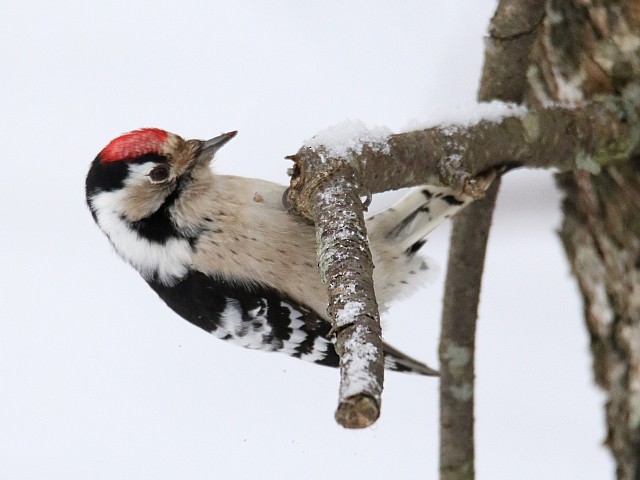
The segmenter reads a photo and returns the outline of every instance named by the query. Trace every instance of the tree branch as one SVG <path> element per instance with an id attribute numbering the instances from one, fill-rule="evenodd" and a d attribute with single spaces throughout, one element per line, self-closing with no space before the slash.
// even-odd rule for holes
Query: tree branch
<path id="1" fill-rule="evenodd" d="M 629 163 L 606 166 L 599 175 L 591 175 L 586 172 L 567 172 L 557 176 L 557 183 L 566 196 L 563 202 L 564 217 L 560 235 L 583 297 L 586 325 L 590 335 L 596 381 L 607 393 L 606 416 L 608 431 L 606 443 L 615 458 L 617 478 L 621 480 L 636 480 L 640 477 L 640 358 L 638 346 L 640 342 L 640 258 L 639 236 L 640 180 L 638 157 L 631 156 Z M 573 101 L 601 97 L 604 93 L 621 92 L 628 98 L 637 94 L 640 74 L 640 9 L 637 0 L 619 0 L 611 2 L 550 0 L 547 4 L 548 16 L 534 56 L 535 65 L 530 74 L 534 96 L 541 101 Z"/>
<path id="2" fill-rule="evenodd" d="M 385 140 L 355 142 L 358 146 L 338 155 L 323 146 L 301 148 L 292 158 L 295 162 L 290 186 L 284 199 L 290 209 L 315 222 L 322 275 L 329 290 L 330 314 L 334 318 L 338 352 L 341 356 L 341 395 L 336 417 L 343 426 L 358 428 L 370 425 L 378 417 L 383 379 L 383 365 L 378 311 L 373 289 L 371 255 L 369 251 L 359 195 L 424 184 L 442 184 L 472 195 L 479 195 L 483 192 L 475 188 L 474 176 L 505 166 L 554 167 L 564 170 L 580 168 L 597 171 L 605 164 L 626 158 L 640 148 L 640 88 L 630 91 L 627 97 L 606 97 L 578 108 L 553 107 L 535 110 L 520 116 L 511 116 L 496 122 L 485 120 L 471 126 L 446 126 L 394 135 Z M 352 315 L 352 306 L 361 304 L 362 308 Z M 348 258 L 342 258 L 334 252 L 343 252 Z"/>
<path id="3" fill-rule="evenodd" d="M 488 237 L 500 182 L 498 177 L 487 194 L 486 199 L 471 205 L 454 219 L 445 289 L 439 352 L 441 368 L 440 398 L 440 480 L 472 480 L 475 476 L 474 394 L 475 370 L 475 335 L 480 291 Z M 527 83 L 526 73 L 533 43 L 544 14 L 544 1 L 501 0 L 491 22 L 485 52 L 485 60 L 478 95 L 480 102 L 497 99 L 517 103 L 522 103 Z"/>
<path id="4" fill-rule="evenodd" d="M 474 202 L 454 217 L 445 290 L 439 353 L 441 369 L 440 387 L 440 480 L 474 479 L 474 438 L 473 419 L 475 337 L 477 312 L 487 241 L 490 229 L 492 215 L 500 182 L 499 176 L 490 187 L 484 199 Z"/>
<path id="5" fill-rule="evenodd" d="M 358 150 L 349 152 L 349 160 L 360 179 L 360 186 L 365 192 L 372 193 L 425 184 L 444 185 L 461 190 L 472 176 L 488 170 L 503 167 L 555 168 L 564 171 L 583 169 L 596 172 L 608 164 L 626 159 L 631 155 L 640 152 L 640 87 L 634 86 L 626 89 L 624 96 L 605 96 L 579 107 L 565 107 L 559 106 L 532 110 L 525 114 L 506 117 L 499 121 L 484 120 L 472 125 L 451 125 L 392 135 L 386 143 L 362 141 Z M 286 198 L 292 207 L 307 218 L 312 218 L 308 204 L 304 199 L 315 187 L 313 179 L 314 163 L 321 160 L 310 147 L 302 147 L 295 156 L 298 160 L 294 169 L 291 187 Z"/>
<path id="6" fill-rule="evenodd" d="M 580 169 L 597 173 L 602 167 L 640 153 L 640 86 L 627 84 L 622 95 L 604 96 L 576 107 L 551 106 L 496 120 L 485 120 L 473 125 L 450 125 L 394 135 L 382 140 L 355 139 L 356 147 L 338 155 L 323 146 L 303 147 L 292 157 L 295 161 L 290 188 L 284 199 L 291 209 L 316 223 L 320 264 L 330 297 L 330 311 L 338 337 L 337 348 L 341 356 L 341 395 L 336 417 L 344 426 L 361 427 L 369 425 L 378 417 L 383 377 L 379 321 L 371 277 L 372 269 L 359 195 L 424 184 L 445 185 L 465 193 L 478 194 L 474 181 L 475 175 L 506 167 L 555 168 L 564 171 Z M 531 40 L 533 30 L 540 21 L 540 15 L 533 15 L 516 29 L 508 30 L 509 21 L 496 14 L 492 30 L 495 47 L 487 58 L 494 64 L 515 48 L 520 59 L 514 70 L 500 69 L 484 77 L 501 82 L 505 89 L 510 76 L 523 74 L 524 49 L 522 39 Z M 498 87 L 483 84 L 480 93 L 481 100 L 497 95 Z M 338 257 L 326 252 L 343 252 L 360 260 L 348 265 Z M 500 98 L 516 100 L 519 87 L 515 86 Z M 513 0 L 503 0 L 500 6 L 517 7 Z M 530 1 L 531 12 L 540 8 L 540 1 Z M 346 202 L 339 207 L 331 204 L 340 200 Z"/>
<path id="7" fill-rule="evenodd" d="M 340 378 L 339 403 L 335 416 L 338 423 L 347 428 L 364 428 L 376 421 L 379 416 L 384 369 L 382 335 L 373 283 L 373 265 L 368 243 L 364 221 L 362 204 L 358 194 L 360 190 L 357 174 L 347 160 L 323 156 L 325 151 L 321 148 L 317 150 L 307 149 L 292 158 L 297 164 L 305 158 L 314 169 L 308 173 L 313 180 L 306 190 L 301 206 L 312 218 L 316 227 L 317 256 L 321 277 L 327 287 L 329 298 L 328 312 L 334 322 L 333 329 L 336 333 L 336 349 L 340 357 Z M 305 157 L 313 156 L 314 162 Z"/>
<path id="8" fill-rule="evenodd" d="M 533 43 L 537 36 L 537 28 L 541 23 L 544 16 L 544 0 L 501 0 L 489 26 L 489 35 L 485 42 L 485 57 L 478 97 L 479 101 L 487 101 L 496 99 L 516 103 L 522 103 L 527 84 L 527 77 L 526 73 L 530 62 L 530 54 Z"/>

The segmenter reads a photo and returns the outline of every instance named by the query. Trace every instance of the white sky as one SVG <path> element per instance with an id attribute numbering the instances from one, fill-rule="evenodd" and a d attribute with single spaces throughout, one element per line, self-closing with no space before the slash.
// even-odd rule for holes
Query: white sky
<path id="1" fill-rule="evenodd" d="M 217 155 L 217 170 L 287 182 L 285 155 L 294 153 L 307 137 L 347 118 L 401 130 L 412 124 L 464 116 L 473 103 L 482 59 L 482 39 L 494 1 L 259 1 L 107 2 L 5 0 L 0 3 L 0 115 L 4 172 L 0 177 L 0 264 L 4 268 L 0 280 L 0 473 L 6 479 L 138 479 L 369 478 L 437 478 L 437 380 L 388 373 L 381 420 L 366 431 L 345 431 L 333 422 L 338 383 L 338 372 L 274 354 L 247 351 L 212 338 L 166 309 L 134 271 L 118 259 L 92 221 L 83 199 L 84 176 L 91 160 L 110 138 L 137 127 L 155 126 L 200 139 L 238 128 L 240 134 Z M 612 479 L 614 468 L 604 447 L 603 396 L 594 388 L 579 298 L 554 230 L 559 226 L 558 196 L 548 173 L 510 173 L 505 180 L 491 238 L 479 322 L 477 388 L 477 467 L 479 479 Z M 387 339 L 396 346 L 435 365 L 443 277 L 429 289 L 392 309 L 385 319 Z M 447 227 L 435 231 L 424 252 L 445 266 Z"/>

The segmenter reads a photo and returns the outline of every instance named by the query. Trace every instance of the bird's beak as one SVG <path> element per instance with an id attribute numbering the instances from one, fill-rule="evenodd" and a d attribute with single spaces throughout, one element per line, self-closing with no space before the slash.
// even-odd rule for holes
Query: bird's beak
<path id="1" fill-rule="evenodd" d="M 198 160 L 203 161 L 210 160 L 218 150 L 236 136 L 237 131 L 231 131 L 233 132 L 224 133 L 220 135 L 209 140 L 203 141 L 201 147 L 200 152 L 198 155 Z"/>

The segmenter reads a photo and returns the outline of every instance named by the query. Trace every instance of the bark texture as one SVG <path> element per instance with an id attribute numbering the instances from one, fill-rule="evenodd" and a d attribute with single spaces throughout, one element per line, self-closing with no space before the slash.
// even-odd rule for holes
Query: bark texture
<path id="1" fill-rule="evenodd" d="M 559 175 L 557 181 L 565 196 L 563 206 L 564 218 L 560 234 L 583 297 L 586 324 L 590 334 L 595 380 L 607 392 L 606 417 L 608 429 L 607 444 L 615 457 L 618 480 L 636 480 L 640 478 L 640 174 L 637 152 L 625 163 L 605 166 L 596 176 L 582 170 Z M 583 0 L 579 1 L 552 0 L 547 3 L 544 31 L 537 41 L 535 63 L 530 72 L 532 102 L 543 104 L 553 100 L 578 104 L 606 94 L 638 95 L 640 76 L 640 3 L 636 0 L 610 1 Z"/>
<path id="2" fill-rule="evenodd" d="M 591 340 L 594 373 L 597 383 L 607 392 L 606 417 L 608 428 L 607 444 L 616 458 L 618 479 L 640 479 L 639 462 L 640 428 L 640 158 L 633 162 L 608 168 L 595 178 L 586 172 L 576 172 L 558 177 L 558 183 L 566 195 L 563 206 L 564 215 L 561 236 L 584 299 L 584 313 Z"/>
<path id="3" fill-rule="evenodd" d="M 489 26 L 489 34 L 485 42 L 485 57 L 478 97 L 480 101 L 499 100 L 517 103 L 521 103 L 526 90 L 527 82 L 526 73 L 529 67 L 531 48 L 537 37 L 538 29 L 544 17 L 544 0 L 501 0 Z"/>
<path id="4" fill-rule="evenodd" d="M 532 102 L 548 103 L 557 101 L 574 104 L 601 94 L 622 93 L 629 84 L 637 83 L 640 76 L 640 2 L 636 0 L 548 0 L 546 4 L 546 14 L 543 24 L 543 29 L 536 43 L 534 61 L 529 72 L 533 95 Z"/>
<path id="5" fill-rule="evenodd" d="M 640 88 L 628 88 L 623 96 L 615 95 L 605 96 L 579 106 L 562 106 L 536 107 L 525 114 L 506 117 L 499 121 L 481 121 L 473 125 L 450 125 L 409 132 L 390 136 L 386 145 L 363 143 L 361 150 L 350 152 L 349 161 L 357 174 L 362 192 L 372 193 L 425 184 L 446 185 L 461 190 L 472 176 L 496 168 L 503 167 L 556 168 L 563 171 L 585 169 L 596 172 L 609 163 L 628 159 L 631 153 L 640 151 Z M 308 193 L 315 188 L 314 163 L 324 161 L 308 147 L 303 147 L 292 157 L 297 159 L 286 201 L 300 214 L 312 219 Z"/>
<path id="6" fill-rule="evenodd" d="M 333 320 L 333 329 L 336 334 L 336 349 L 340 357 L 340 380 L 339 403 L 335 416 L 337 422 L 347 428 L 363 428 L 371 425 L 379 418 L 384 369 L 382 335 L 378 310 L 373 285 L 373 265 L 364 223 L 363 206 L 359 196 L 359 178 L 351 163 L 343 159 L 326 157 L 320 150 L 308 149 L 293 158 L 297 166 L 307 155 L 313 158 L 307 163 L 312 167 L 308 173 L 311 180 L 305 190 L 304 205 L 305 211 L 315 223 L 318 264 L 322 280 L 327 287 L 329 298 L 328 312 Z"/>

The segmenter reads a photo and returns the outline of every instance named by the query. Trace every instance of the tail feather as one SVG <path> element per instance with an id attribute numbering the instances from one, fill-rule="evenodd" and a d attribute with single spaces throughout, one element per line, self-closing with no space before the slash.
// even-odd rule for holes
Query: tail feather
<path id="1" fill-rule="evenodd" d="M 426 274 L 434 271 L 434 266 L 422 257 L 415 255 L 426 242 L 427 235 L 439 225 L 473 201 L 473 197 L 446 187 L 426 185 L 415 189 L 393 206 L 367 219 L 367 228 L 374 256 L 375 269 L 376 295 L 382 308 L 386 307 L 388 301 L 410 293 L 424 282 Z M 439 376 L 438 371 L 384 343 L 385 368 L 392 370 L 431 376 Z M 487 188 L 495 174 L 487 176 L 486 183 Z"/>
<path id="2" fill-rule="evenodd" d="M 427 259 L 416 254 L 426 242 L 426 235 L 473 200 L 470 196 L 455 193 L 449 188 L 430 186 L 424 186 L 415 189 L 391 207 L 367 219 L 367 228 L 373 244 L 377 247 L 376 267 L 376 294 L 382 306 L 386 306 L 387 300 L 409 294 L 438 272 L 436 266 Z M 384 343 L 385 368 L 392 370 L 430 376 L 439 376 L 438 371 Z"/>
<path id="3" fill-rule="evenodd" d="M 372 220 L 373 224 L 401 249 L 409 254 L 415 253 L 424 243 L 425 237 L 436 227 L 472 201 L 472 197 L 462 194 L 455 194 L 448 188 L 429 186 L 424 186 L 413 191 L 392 207 L 376 215 Z"/>
<path id="4" fill-rule="evenodd" d="M 375 264 L 374 278 L 377 299 L 382 311 L 388 306 L 390 300 L 407 296 L 437 276 L 437 265 L 429 259 L 416 254 L 425 243 L 427 235 L 446 219 L 472 201 L 471 197 L 455 192 L 449 188 L 430 186 L 426 185 L 413 190 L 395 205 L 368 218 L 367 228 Z"/>
<path id="5" fill-rule="evenodd" d="M 385 368 L 395 371 L 414 373 L 427 376 L 439 376 L 439 372 L 436 370 L 417 360 L 412 358 L 393 347 L 385 343 L 383 344 Z"/>

